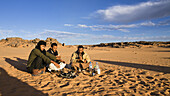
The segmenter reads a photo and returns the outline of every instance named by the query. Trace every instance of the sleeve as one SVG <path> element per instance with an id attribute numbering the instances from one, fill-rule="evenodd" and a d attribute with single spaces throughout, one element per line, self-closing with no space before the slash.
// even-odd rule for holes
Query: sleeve
<path id="1" fill-rule="evenodd" d="M 47 52 L 52 54 L 50 50 L 51 49 L 47 50 Z"/>
<path id="2" fill-rule="evenodd" d="M 87 60 L 87 64 L 88 63 L 91 61 L 89 56 L 90 55 L 86 54 L 85 59 Z"/>
<path id="3" fill-rule="evenodd" d="M 51 62 L 51 59 L 50 59 L 42 53 L 37 49 L 34 49 L 33 51 L 35 55 L 36 55 L 42 58 L 44 61 L 45 62 L 48 64 L 52 63 Z M 50 54 L 50 53 L 49 52 L 49 54 Z"/>
<path id="4" fill-rule="evenodd" d="M 57 50 L 56 52 L 57 56 L 60 56 L 59 52 Z"/>
<path id="5" fill-rule="evenodd" d="M 71 63 L 76 63 L 77 59 L 76 58 L 76 54 L 74 52 L 71 57 L 71 61 L 70 59 Z"/>
<path id="6" fill-rule="evenodd" d="M 56 61 L 56 56 L 55 56 L 52 54 L 48 52 L 46 52 L 47 57 L 48 57 L 53 60 Z"/>

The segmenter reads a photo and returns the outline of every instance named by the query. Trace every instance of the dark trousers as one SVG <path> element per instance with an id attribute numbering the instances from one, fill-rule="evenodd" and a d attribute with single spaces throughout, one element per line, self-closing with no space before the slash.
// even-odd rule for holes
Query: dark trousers
<path id="1" fill-rule="evenodd" d="M 38 57 L 36 57 L 29 68 L 28 67 L 28 72 L 32 73 L 33 69 L 42 69 L 47 66 L 47 65 L 42 58 Z"/>

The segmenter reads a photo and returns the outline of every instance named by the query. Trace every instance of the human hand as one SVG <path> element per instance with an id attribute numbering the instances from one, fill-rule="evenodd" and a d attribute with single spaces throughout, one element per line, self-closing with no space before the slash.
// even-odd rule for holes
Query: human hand
<path id="1" fill-rule="evenodd" d="M 59 60 L 61 59 L 61 56 L 56 56 L 56 59 Z"/>
<path id="2" fill-rule="evenodd" d="M 60 68 L 60 65 L 58 63 L 54 62 L 53 64 L 58 68 Z"/>
<path id="3" fill-rule="evenodd" d="M 87 60 L 84 60 L 84 63 L 87 63 Z"/>
<path id="4" fill-rule="evenodd" d="M 79 54 L 79 59 L 82 60 L 83 60 L 82 56 L 83 55 Z"/>
<path id="5" fill-rule="evenodd" d="M 60 61 L 64 63 L 66 62 L 62 60 L 61 60 Z"/>
<path id="6" fill-rule="evenodd" d="M 64 63 L 65 63 L 65 61 L 61 61 Z"/>

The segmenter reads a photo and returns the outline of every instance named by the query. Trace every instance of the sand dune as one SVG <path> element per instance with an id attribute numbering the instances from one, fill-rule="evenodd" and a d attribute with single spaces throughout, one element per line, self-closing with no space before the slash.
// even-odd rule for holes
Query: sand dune
<path id="1" fill-rule="evenodd" d="M 24 96 L 22 95 L 31 96 L 78 96 L 85 95 L 90 96 L 94 95 L 96 96 L 100 95 L 105 96 L 131 96 L 136 95 L 134 96 L 161 95 L 166 95 L 166 96 L 170 95 L 170 49 L 168 48 L 118 48 L 96 47 L 89 49 L 85 50 L 90 56 L 94 65 L 97 61 L 101 69 L 101 74 L 91 77 L 87 75 L 81 74 L 77 77 L 73 79 L 69 79 L 61 78 L 53 74 L 48 73 L 37 76 L 33 76 L 26 72 L 26 64 L 29 54 L 33 47 L 22 48 L 0 47 L 0 94 L 3 96 Z M 68 63 L 70 59 L 71 55 L 76 49 L 75 47 L 64 47 L 60 46 L 58 49 L 63 59 Z"/>

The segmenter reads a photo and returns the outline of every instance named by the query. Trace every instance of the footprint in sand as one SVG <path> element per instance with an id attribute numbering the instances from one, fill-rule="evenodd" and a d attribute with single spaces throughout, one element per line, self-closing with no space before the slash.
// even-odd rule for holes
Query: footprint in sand
<path id="1" fill-rule="evenodd" d="M 84 88 L 83 86 L 83 91 L 90 91 L 92 89 L 89 87 L 93 87 L 91 86 L 85 86 Z"/>
<path id="2" fill-rule="evenodd" d="M 139 85 L 137 84 L 134 85 L 129 87 L 129 89 L 134 89 Z"/>
<path id="3" fill-rule="evenodd" d="M 121 73 L 119 73 L 118 76 L 123 76 L 123 74 Z"/>
<path id="4" fill-rule="evenodd" d="M 109 75 L 113 75 L 111 72 L 115 71 L 113 70 L 107 70 L 109 71 L 105 71 L 105 74 Z"/>
<path id="5" fill-rule="evenodd" d="M 103 96 L 113 96 L 115 94 L 106 94 Z"/>
<path id="6" fill-rule="evenodd" d="M 65 87 L 69 85 L 69 82 L 68 82 L 65 84 L 60 86 L 60 88 L 61 88 Z"/>
<path id="7" fill-rule="evenodd" d="M 89 82 L 93 82 L 95 80 L 91 79 Z"/>
<path id="8" fill-rule="evenodd" d="M 44 85 L 40 87 L 43 88 L 44 88 L 48 86 L 51 82 L 49 82 Z"/>
<path id="9" fill-rule="evenodd" d="M 47 88 L 45 89 L 40 90 L 42 91 L 51 91 L 53 89 L 51 88 Z"/>
<path id="10" fill-rule="evenodd" d="M 98 85 L 95 87 L 101 87 L 103 85 Z"/>
<path id="11" fill-rule="evenodd" d="M 126 74 L 124 75 L 126 76 L 128 76 L 132 75 L 128 73 Z"/>
<path id="12" fill-rule="evenodd" d="M 156 92 L 151 92 L 150 95 L 153 96 L 160 96 L 158 91 L 154 91 Z"/>
<path id="13" fill-rule="evenodd" d="M 154 79 L 154 78 L 150 76 L 146 76 L 147 79 Z"/>
<path id="14" fill-rule="evenodd" d="M 67 96 L 67 93 L 63 93 L 62 96 Z"/>
<path id="15" fill-rule="evenodd" d="M 160 78 L 161 81 L 168 81 L 168 79 L 164 78 Z"/>
<path id="16" fill-rule="evenodd" d="M 113 90 L 116 89 L 117 91 L 118 87 L 110 87 L 109 89 Z"/>
<path id="17" fill-rule="evenodd" d="M 75 84 L 78 86 L 81 84 L 79 83 Z"/>
<path id="18" fill-rule="evenodd" d="M 83 79 L 85 80 L 81 80 L 83 81 L 87 81 L 89 79 Z"/>
<path id="19" fill-rule="evenodd" d="M 105 75 L 99 75 L 99 77 L 103 77 Z"/>
<path id="20" fill-rule="evenodd" d="M 104 82 L 104 80 L 100 80 L 100 82 Z"/>
<path id="21" fill-rule="evenodd" d="M 115 82 L 119 85 L 125 84 L 127 82 L 123 80 L 115 80 Z"/>
<path id="22" fill-rule="evenodd" d="M 136 81 L 136 79 L 132 78 L 131 78 L 127 79 L 127 80 L 133 83 L 137 82 Z"/>
<path id="23" fill-rule="evenodd" d="M 137 74 L 145 75 L 146 73 L 147 72 L 143 71 Z"/>

